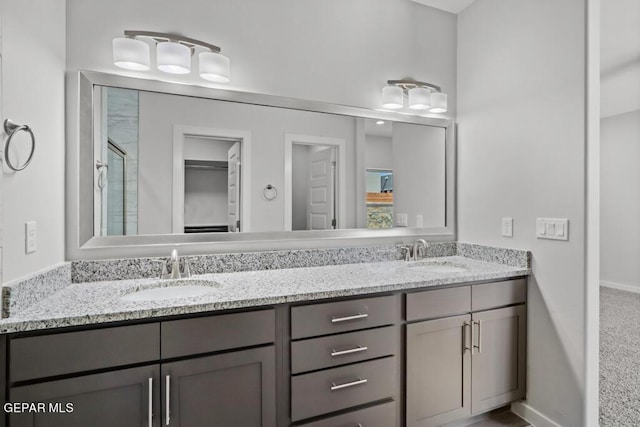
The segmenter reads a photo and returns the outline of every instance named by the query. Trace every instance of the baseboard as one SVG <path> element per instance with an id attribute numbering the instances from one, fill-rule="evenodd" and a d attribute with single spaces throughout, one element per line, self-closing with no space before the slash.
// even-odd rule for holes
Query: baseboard
<path id="1" fill-rule="evenodd" d="M 607 281 L 600 281 L 600 286 L 605 287 L 636 293 L 640 293 L 640 286 L 631 285 L 613 282 Z"/>
<path id="2" fill-rule="evenodd" d="M 528 422 L 535 427 L 561 427 L 561 425 L 555 422 L 543 414 L 524 402 L 515 402 L 511 404 L 511 411 Z"/>

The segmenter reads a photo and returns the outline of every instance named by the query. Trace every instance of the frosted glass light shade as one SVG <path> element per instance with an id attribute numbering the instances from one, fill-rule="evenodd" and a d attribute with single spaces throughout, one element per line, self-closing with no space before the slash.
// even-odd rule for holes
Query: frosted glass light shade
<path id="1" fill-rule="evenodd" d="M 382 90 L 382 103 L 383 107 L 391 109 L 399 109 L 403 107 L 403 91 L 402 87 L 389 85 L 390 86 L 385 86 Z"/>
<path id="2" fill-rule="evenodd" d="M 416 87 L 408 90 L 409 104 L 409 108 L 416 110 L 424 110 L 428 109 L 431 105 L 431 92 L 427 89 L 423 87 Z"/>
<path id="3" fill-rule="evenodd" d="M 186 74 L 190 72 L 191 68 L 191 50 L 186 46 L 179 43 L 168 41 L 170 42 L 161 42 L 157 44 L 157 68 L 162 71 L 173 74 Z"/>
<path id="4" fill-rule="evenodd" d="M 431 99 L 432 103 L 431 107 L 430 112 L 437 113 L 442 113 L 447 112 L 447 93 L 437 92 L 431 95 Z"/>
<path id="5" fill-rule="evenodd" d="M 148 44 L 140 40 L 126 37 L 113 38 L 113 61 L 116 66 L 127 69 L 139 71 L 146 71 L 150 69 L 150 48 Z"/>
<path id="6" fill-rule="evenodd" d="M 226 83 L 230 81 L 230 63 L 229 58 L 219 53 L 211 52 L 203 52 L 199 54 L 199 71 L 201 78 L 218 83 Z"/>

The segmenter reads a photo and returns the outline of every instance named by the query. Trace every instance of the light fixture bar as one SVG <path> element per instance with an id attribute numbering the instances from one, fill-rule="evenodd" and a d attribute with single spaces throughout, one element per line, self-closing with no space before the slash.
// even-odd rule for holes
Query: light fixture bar
<path id="1" fill-rule="evenodd" d="M 440 87 L 436 85 L 430 83 L 418 81 L 410 78 L 405 78 L 400 80 L 388 80 L 387 83 L 389 85 L 402 87 L 406 91 L 418 87 L 426 87 L 431 89 L 437 92 L 441 92 L 442 91 Z"/>
<path id="2" fill-rule="evenodd" d="M 145 37 L 153 39 L 157 42 L 164 42 L 168 41 L 177 42 L 186 46 L 193 50 L 197 46 L 208 49 L 213 52 L 217 53 L 221 53 L 221 48 L 215 45 L 198 40 L 174 34 L 148 31 L 126 30 L 123 36 L 132 38 L 141 37 Z"/>

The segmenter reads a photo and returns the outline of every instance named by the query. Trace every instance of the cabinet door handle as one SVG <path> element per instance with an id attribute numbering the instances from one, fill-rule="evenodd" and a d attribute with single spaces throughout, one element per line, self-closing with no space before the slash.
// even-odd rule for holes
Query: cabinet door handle
<path id="1" fill-rule="evenodd" d="M 170 375 L 166 375 L 166 385 L 165 389 L 166 395 L 166 409 L 165 407 L 166 413 L 166 425 L 170 425 Z"/>
<path id="2" fill-rule="evenodd" d="M 478 328 L 477 340 L 478 344 L 476 346 L 474 343 L 473 347 L 476 348 L 478 353 L 481 353 L 482 349 L 482 342 L 481 329 L 481 325 L 482 325 L 480 320 L 476 321 L 472 321 L 473 324 L 477 324 Z M 473 331 L 473 326 L 472 328 L 472 333 Z"/>
<path id="3" fill-rule="evenodd" d="M 357 380 L 350 382 L 339 384 L 332 383 L 332 385 L 330 389 L 332 391 L 348 388 L 355 386 L 364 384 L 368 382 L 368 380 L 359 378 Z"/>
<path id="4" fill-rule="evenodd" d="M 463 325 L 463 355 L 468 350 L 472 352 L 473 352 L 472 343 L 473 345 L 473 339 L 471 336 L 471 345 L 468 345 L 467 332 L 467 327 L 471 327 L 471 332 L 473 332 L 473 327 L 471 323 L 472 322 L 465 321 Z"/>
<path id="5" fill-rule="evenodd" d="M 345 355 L 362 352 L 369 350 L 367 346 L 357 346 L 357 347 L 349 349 L 337 351 L 338 350 L 332 350 L 330 355 L 332 356 L 330 357 L 335 357 Z"/>
<path id="6" fill-rule="evenodd" d="M 153 379 L 152 377 L 148 379 L 148 425 L 149 427 L 153 427 Z"/>
<path id="7" fill-rule="evenodd" d="M 337 323 L 354 320 L 364 319 L 368 317 L 368 313 L 358 313 L 358 314 L 342 317 L 333 317 L 331 320 L 332 323 Z"/>

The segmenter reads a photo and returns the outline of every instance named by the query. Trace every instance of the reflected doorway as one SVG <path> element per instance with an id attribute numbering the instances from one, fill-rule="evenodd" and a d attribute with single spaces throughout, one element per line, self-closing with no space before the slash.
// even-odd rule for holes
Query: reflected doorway
<path id="1" fill-rule="evenodd" d="M 336 198 L 337 166 L 336 148 L 332 146 L 318 145 L 308 145 L 294 143 L 292 150 L 292 193 L 293 197 L 292 208 L 292 230 L 320 230 L 335 229 L 337 224 Z"/>

